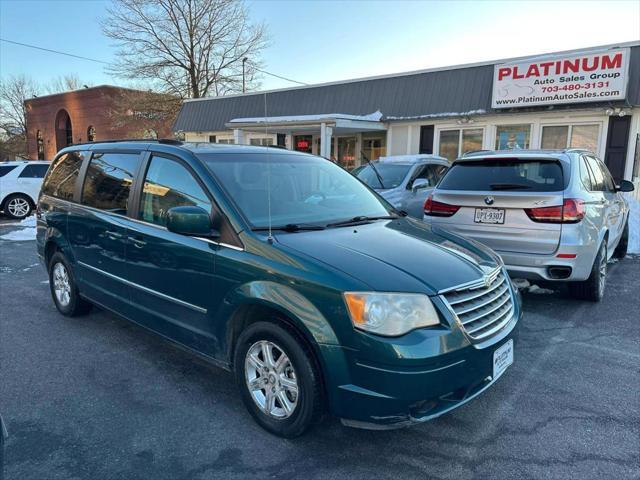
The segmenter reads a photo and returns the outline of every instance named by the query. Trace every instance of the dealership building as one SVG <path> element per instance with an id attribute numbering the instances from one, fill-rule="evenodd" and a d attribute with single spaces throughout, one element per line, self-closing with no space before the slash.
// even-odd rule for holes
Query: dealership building
<path id="1" fill-rule="evenodd" d="M 184 134 L 186 141 L 264 145 L 275 144 L 333 159 L 347 169 L 383 155 L 434 153 L 452 160 L 466 152 L 481 149 L 588 148 L 603 158 L 616 179 L 637 179 L 640 171 L 640 41 L 629 43 L 472 64 L 238 95 L 185 101 L 174 125 L 174 131 Z"/>

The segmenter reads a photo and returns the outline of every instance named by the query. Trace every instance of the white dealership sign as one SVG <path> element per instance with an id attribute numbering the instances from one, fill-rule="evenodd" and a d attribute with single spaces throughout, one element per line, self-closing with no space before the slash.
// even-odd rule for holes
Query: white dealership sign
<path id="1" fill-rule="evenodd" d="M 567 56 L 552 56 L 516 63 L 499 64 L 494 66 L 494 73 L 492 99 L 492 107 L 496 109 L 587 102 L 605 102 L 625 98 L 628 80 L 629 48 L 597 51 Z"/>

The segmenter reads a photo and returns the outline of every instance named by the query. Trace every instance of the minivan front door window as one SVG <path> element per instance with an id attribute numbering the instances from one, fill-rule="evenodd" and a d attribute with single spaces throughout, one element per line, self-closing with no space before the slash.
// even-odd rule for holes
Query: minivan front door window
<path id="1" fill-rule="evenodd" d="M 209 212 L 211 211 L 211 204 L 206 194 L 195 179 L 184 166 L 175 161 L 161 157 L 153 157 L 147 172 L 141 198 L 139 218 L 144 221 L 166 227 L 166 214 L 169 209 L 180 206 L 198 206 Z"/>

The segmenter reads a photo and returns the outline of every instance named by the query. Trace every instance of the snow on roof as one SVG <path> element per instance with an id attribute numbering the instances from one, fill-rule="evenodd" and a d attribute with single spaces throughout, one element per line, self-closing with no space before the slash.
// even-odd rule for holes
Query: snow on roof
<path id="1" fill-rule="evenodd" d="M 320 114 L 308 115 L 281 116 L 271 117 L 258 117 L 236 118 L 229 121 L 229 123 L 292 123 L 307 122 L 329 120 L 337 120 L 372 121 L 377 122 L 381 120 L 383 114 L 379 111 L 366 115 L 355 115 L 339 113 Z"/>

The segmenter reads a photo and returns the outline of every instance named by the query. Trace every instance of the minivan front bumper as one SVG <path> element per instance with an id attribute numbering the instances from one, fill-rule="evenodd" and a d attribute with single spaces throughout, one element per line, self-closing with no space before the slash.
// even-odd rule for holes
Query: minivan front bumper
<path id="1" fill-rule="evenodd" d="M 372 429 L 392 429 L 427 421 L 446 413 L 467 403 L 488 388 L 500 378 L 493 378 L 493 353 L 508 341 L 517 339 L 518 323 L 523 313 L 519 307 L 512 319 L 498 335 L 482 344 L 468 344 L 462 348 L 452 349 L 457 338 L 442 338 L 443 342 L 451 341 L 452 350 L 448 353 L 406 366 L 395 366 L 383 365 L 359 359 L 355 352 L 337 347 L 333 353 L 347 361 L 348 381 L 329 391 L 331 410 L 347 426 Z"/>

